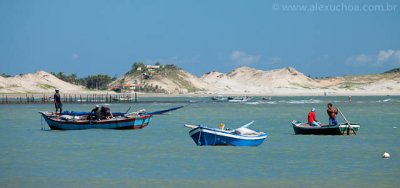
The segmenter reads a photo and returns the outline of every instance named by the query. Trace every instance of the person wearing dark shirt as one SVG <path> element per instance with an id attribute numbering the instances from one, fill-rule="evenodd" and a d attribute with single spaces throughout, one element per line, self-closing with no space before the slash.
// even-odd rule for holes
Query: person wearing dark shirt
<path id="1" fill-rule="evenodd" d="M 94 109 L 91 110 L 89 117 L 91 119 L 100 120 L 101 115 L 101 111 L 99 105 L 96 105 Z"/>
<path id="2" fill-rule="evenodd" d="M 59 108 L 59 112 L 61 115 L 62 111 L 62 107 L 63 105 L 61 101 L 61 97 L 59 93 L 59 89 L 55 89 L 55 93 L 53 97 L 54 97 L 54 101 L 56 112 L 55 110 L 56 114 Z"/>
<path id="3" fill-rule="evenodd" d="M 112 112 L 111 114 L 110 108 L 103 106 L 101 108 L 101 118 L 104 119 L 108 119 L 113 117 Z"/>
<path id="4" fill-rule="evenodd" d="M 315 108 L 312 108 L 308 115 L 308 123 L 312 126 L 321 126 L 321 123 L 316 119 Z"/>
<path id="5" fill-rule="evenodd" d="M 338 110 L 337 108 L 332 106 L 332 103 L 328 103 L 327 107 L 328 106 L 327 112 L 329 117 L 329 125 L 334 125 L 335 127 L 338 123 L 336 119 L 336 115 L 338 114 Z"/>

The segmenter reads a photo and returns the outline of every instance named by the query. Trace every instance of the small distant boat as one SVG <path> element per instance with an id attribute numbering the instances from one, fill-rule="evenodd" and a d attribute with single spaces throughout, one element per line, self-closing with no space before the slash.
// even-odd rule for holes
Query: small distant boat
<path id="1" fill-rule="evenodd" d="M 263 97 L 262 100 L 269 100 L 273 99 L 269 96 L 270 97 Z"/>
<path id="2" fill-rule="evenodd" d="M 215 96 L 211 98 L 213 101 L 227 101 L 228 99 L 228 97 L 220 96 Z"/>
<path id="3" fill-rule="evenodd" d="M 114 118 L 107 119 L 93 120 L 89 118 L 90 114 L 89 112 L 63 112 L 63 114 L 57 114 L 53 112 L 39 112 L 42 116 L 48 125 L 52 130 L 71 130 L 94 129 L 141 129 L 148 126 L 154 115 L 159 115 L 175 110 L 182 108 L 184 106 L 176 107 L 164 110 L 146 113 L 144 109 L 137 112 L 127 113 L 119 112 L 113 113 Z"/>
<path id="4" fill-rule="evenodd" d="M 116 101 L 122 101 L 120 102 L 125 101 L 130 101 L 134 99 L 130 97 L 120 97 L 118 98 L 114 98 L 111 100 Z"/>
<path id="5" fill-rule="evenodd" d="M 242 96 L 240 97 L 228 98 L 228 101 L 231 102 L 247 102 L 251 100 L 252 98 L 248 96 Z"/>
<path id="6" fill-rule="evenodd" d="M 294 130 L 295 134 L 316 135 L 349 135 L 356 134 L 357 132 L 360 128 L 360 124 L 350 123 L 349 122 L 350 126 L 346 123 L 342 123 L 338 125 L 334 126 L 335 125 L 317 126 L 311 126 L 307 123 L 303 123 L 299 121 L 294 120 L 291 122 Z"/>
<path id="7" fill-rule="evenodd" d="M 193 129 L 188 133 L 193 140 L 198 146 L 257 146 L 263 143 L 268 134 L 263 132 L 259 132 L 246 128 L 250 125 L 255 121 L 253 121 L 239 128 L 233 130 L 227 129 L 222 128 L 222 129 L 213 128 L 209 128 L 201 125 L 186 125 L 184 126 Z"/>

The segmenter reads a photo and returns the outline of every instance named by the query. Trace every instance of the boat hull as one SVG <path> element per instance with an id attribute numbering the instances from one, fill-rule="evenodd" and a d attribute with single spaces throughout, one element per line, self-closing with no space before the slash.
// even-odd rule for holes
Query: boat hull
<path id="1" fill-rule="evenodd" d="M 314 126 L 304 126 L 304 123 L 303 125 L 299 122 L 292 122 L 293 129 L 295 133 L 295 134 L 310 135 L 352 135 L 359 130 L 360 126 L 359 124 L 350 123 L 351 127 L 351 128 L 347 125 L 343 123 L 336 126 L 324 126 L 320 127 Z"/>
<path id="2" fill-rule="evenodd" d="M 122 117 L 117 119 L 105 120 L 91 121 L 87 120 L 83 121 L 68 121 L 55 118 L 42 113 L 42 115 L 49 127 L 53 130 L 72 130 L 95 129 L 141 129 L 149 125 L 149 124 L 152 119 L 152 115 L 147 115 L 135 117 L 126 117 L 128 118 Z"/>
<path id="3" fill-rule="evenodd" d="M 268 136 L 264 133 L 259 136 L 247 136 L 237 135 L 227 131 L 220 131 L 216 129 L 207 128 L 203 127 L 197 127 L 199 128 L 192 129 L 189 133 L 189 134 L 195 143 L 196 144 L 200 146 L 257 146 L 263 143 L 265 139 Z"/>

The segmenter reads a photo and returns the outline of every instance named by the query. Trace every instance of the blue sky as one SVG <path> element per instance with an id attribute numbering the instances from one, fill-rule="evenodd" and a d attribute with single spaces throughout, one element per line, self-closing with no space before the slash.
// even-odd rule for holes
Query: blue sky
<path id="1" fill-rule="evenodd" d="M 39 70 L 73 73 L 83 76 L 100 73 L 119 76 L 129 70 L 133 62 L 140 61 L 151 64 L 157 61 L 163 64 L 173 63 L 198 76 L 208 71 L 227 72 L 234 68 L 244 65 L 265 70 L 280 68 L 291 66 L 308 75 L 315 76 L 334 76 L 341 75 L 379 73 L 400 66 L 400 2 L 395 0 L 381 1 L 314 1 L 210 0 L 150 0 L 146 1 L 106 0 L 61 0 L 0 0 L 0 73 L 15 74 L 31 72 Z M 305 6 L 305 9 L 294 10 L 292 6 Z M 369 8 L 355 11 L 356 6 Z"/>

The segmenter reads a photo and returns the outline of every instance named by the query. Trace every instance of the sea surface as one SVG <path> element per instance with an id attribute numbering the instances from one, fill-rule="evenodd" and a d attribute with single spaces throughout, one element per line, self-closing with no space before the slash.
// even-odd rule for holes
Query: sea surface
<path id="1" fill-rule="evenodd" d="M 389 96 L 375 97 L 355 97 L 349 102 L 347 97 L 274 97 L 269 101 L 262 101 L 260 96 L 247 103 L 212 102 L 209 97 L 175 98 L 146 98 L 147 102 L 155 99 L 158 103 L 119 104 L 110 104 L 111 111 L 125 111 L 131 106 L 131 111 L 143 109 L 154 111 L 181 105 L 188 105 L 181 109 L 168 114 L 155 117 L 148 127 L 141 130 L 97 130 L 51 131 L 39 115 L 37 111 L 54 111 L 53 105 L 49 104 L 0 105 L 0 187 L 400 187 L 400 97 Z M 184 124 L 201 124 L 216 128 L 222 121 L 226 127 L 236 128 L 253 120 L 256 122 L 249 127 L 269 134 L 264 143 L 257 147 L 227 147 L 197 146 L 189 136 L 189 130 Z M 290 123 L 292 119 L 306 121 L 307 114 L 312 107 L 316 107 L 317 119 L 327 124 L 326 104 L 329 102 L 340 108 L 350 122 L 361 123 L 361 128 L 356 136 L 337 136 L 295 135 Z M 91 110 L 94 104 L 64 104 L 64 110 L 85 111 Z M 390 152 L 391 159 L 382 159 L 383 152 Z"/>

